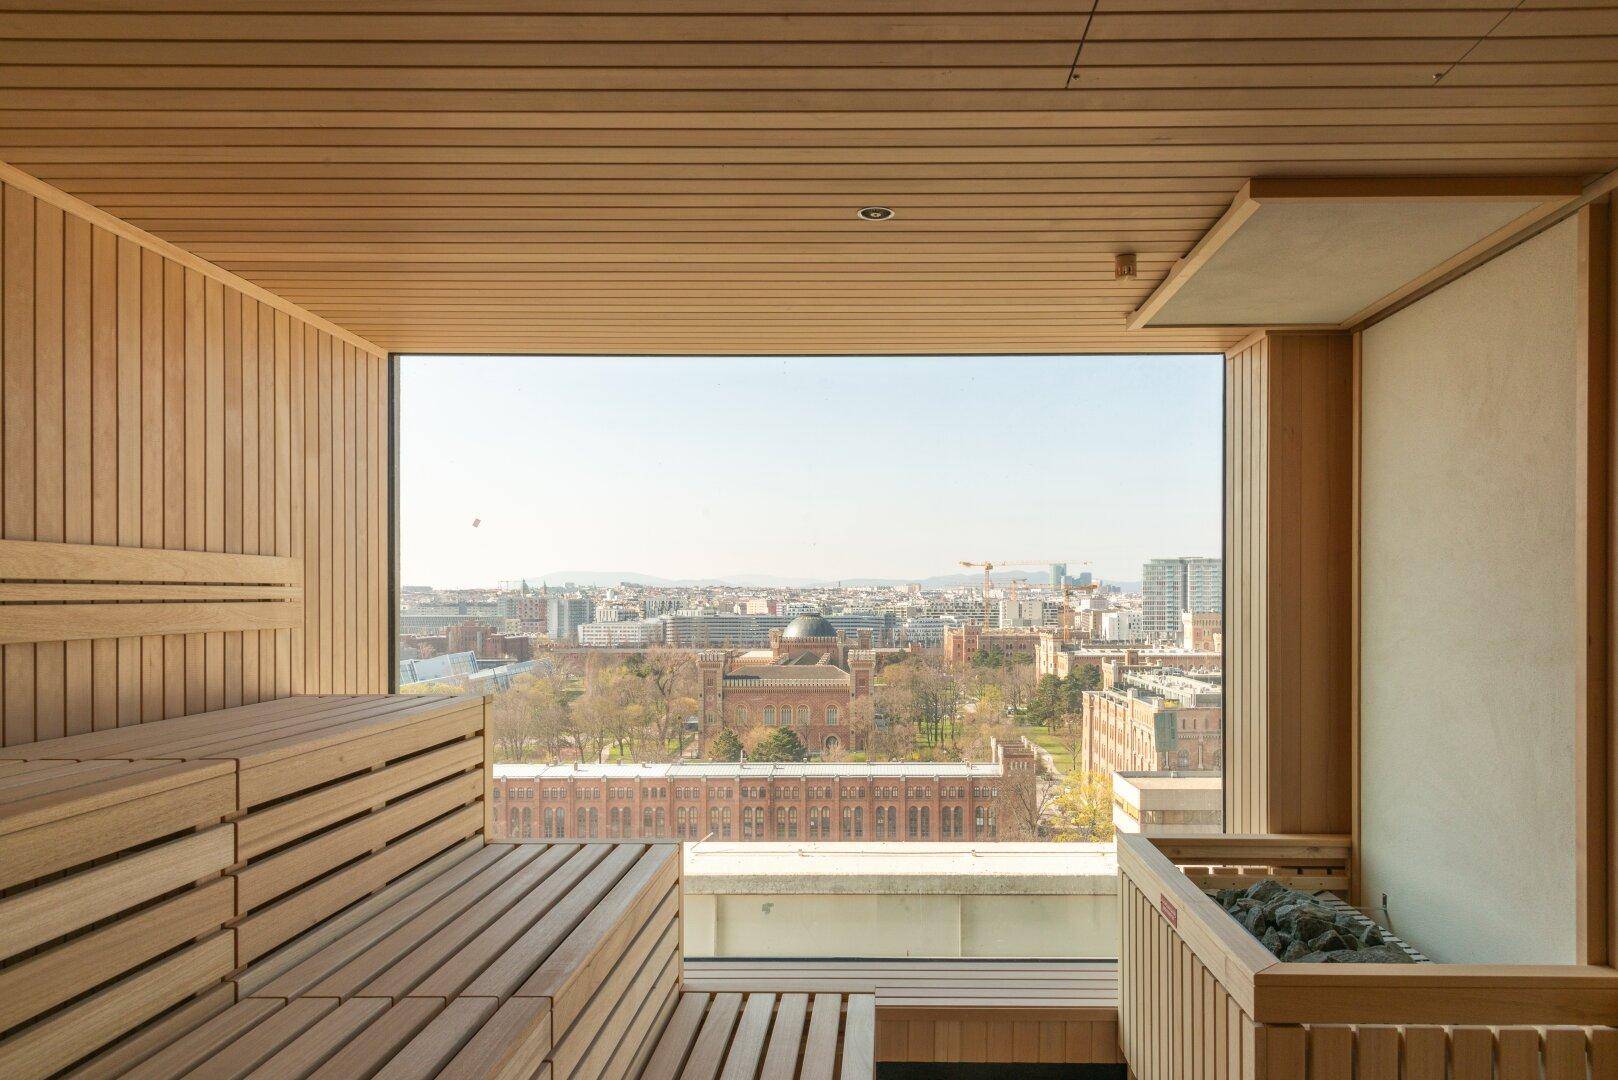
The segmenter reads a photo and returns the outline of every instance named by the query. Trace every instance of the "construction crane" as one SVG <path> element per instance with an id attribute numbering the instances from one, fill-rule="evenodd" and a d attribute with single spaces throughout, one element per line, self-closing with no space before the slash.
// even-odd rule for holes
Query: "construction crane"
<path id="1" fill-rule="evenodd" d="M 1023 567 L 1040 567 L 1061 564 L 1088 566 L 1089 562 L 1071 563 L 1066 560 L 1008 560 L 997 562 L 960 560 L 959 565 L 965 568 L 981 568 L 984 574 L 983 589 L 983 625 L 985 630 L 989 628 L 992 618 L 992 573 L 995 568 Z M 1061 584 L 1062 603 L 1059 613 L 1059 628 L 1060 640 L 1064 645 L 1071 640 L 1073 625 L 1072 612 L 1068 602 L 1072 588 L 1065 576 Z M 1019 579 L 1011 582 L 1011 594 L 1014 602 L 1016 598 Z M 1081 591 L 1094 592 L 1099 586 L 1093 583 L 1087 586 L 1077 586 Z"/>
<path id="2" fill-rule="evenodd" d="M 992 619 L 992 607 L 991 594 L 993 585 L 991 572 L 996 568 L 1049 566 L 1062 560 L 1007 560 L 998 562 L 961 560 L 958 564 L 964 568 L 981 568 L 984 574 L 983 585 L 983 626 L 986 631 L 990 627 Z"/>

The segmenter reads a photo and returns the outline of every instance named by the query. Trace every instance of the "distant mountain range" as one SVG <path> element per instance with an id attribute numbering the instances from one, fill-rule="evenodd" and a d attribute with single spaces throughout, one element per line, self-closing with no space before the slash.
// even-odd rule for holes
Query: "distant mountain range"
<path id="1" fill-rule="evenodd" d="M 748 588 L 900 587 L 916 583 L 925 589 L 942 589 L 978 585 L 982 582 L 982 574 L 968 572 L 917 578 L 888 578 L 872 577 L 825 580 L 740 572 L 712 578 L 688 579 L 670 579 L 628 571 L 573 570 L 551 572 L 524 579 L 531 585 L 562 586 L 569 583 L 589 587 L 606 587 L 623 583 L 654 587 L 701 587 L 722 586 Z M 997 571 L 991 577 L 996 584 L 1008 584 L 1017 578 L 1035 585 L 1048 583 L 1048 575 L 1037 571 Z M 1117 586 L 1127 592 L 1140 590 L 1140 582 L 1102 579 L 1107 584 Z"/>

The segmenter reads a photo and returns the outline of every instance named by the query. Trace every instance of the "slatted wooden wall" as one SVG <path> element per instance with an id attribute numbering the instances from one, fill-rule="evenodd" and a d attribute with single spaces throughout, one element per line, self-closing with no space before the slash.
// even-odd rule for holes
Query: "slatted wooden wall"
<path id="1" fill-rule="evenodd" d="M 0 534 L 7 540 L 275 556 L 299 561 L 304 611 L 301 624 L 287 627 L 10 643 L 0 646 L 0 745 L 18 744 L 304 692 L 377 692 L 387 688 L 387 357 L 371 345 L 141 232 L 8 169 L 0 186 L 0 320 L 4 344 L 0 390 Z"/>
<path id="2" fill-rule="evenodd" d="M 1346 833 L 1350 826 L 1350 636 L 1352 509 L 1352 338 L 1346 333 L 1267 333 L 1227 357 L 1226 626 L 1227 672 L 1226 751 L 1226 830 L 1241 833 Z"/>
<path id="3" fill-rule="evenodd" d="M 1224 635 L 1225 659 L 1225 830 L 1240 833 L 1262 832 L 1267 806 L 1264 742 L 1267 729 L 1264 640 L 1266 531 L 1261 527 L 1267 502 L 1267 365 L 1268 337 L 1262 334 L 1226 356 L 1225 564 Z"/>

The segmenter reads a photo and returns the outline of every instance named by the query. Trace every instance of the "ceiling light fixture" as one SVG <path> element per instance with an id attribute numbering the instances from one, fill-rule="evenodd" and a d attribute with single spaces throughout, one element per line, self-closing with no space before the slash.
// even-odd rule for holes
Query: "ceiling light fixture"
<path id="1" fill-rule="evenodd" d="M 883 206 L 866 206 L 857 211 L 859 218 L 870 221 L 881 221 L 890 219 L 894 216 L 894 212 L 891 208 Z"/>

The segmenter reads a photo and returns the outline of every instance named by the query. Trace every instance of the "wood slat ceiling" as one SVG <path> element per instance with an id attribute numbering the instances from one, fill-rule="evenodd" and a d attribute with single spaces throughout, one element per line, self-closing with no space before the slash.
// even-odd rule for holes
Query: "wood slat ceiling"
<path id="1" fill-rule="evenodd" d="M 1331 7 L 1297 0 L 168 0 L 0 1 L 0 157 L 398 352 L 1092 352 L 1217 350 L 1242 336 L 1234 330 L 1125 330 L 1123 321 L 1252 176 L 1602 174 L 1618 163 L 1618 3 L 1571 0 L 1374 0 Z M 1114 282 L 1113 255 L 1136 252 L 1140 279 Z M 895 208 L 890 222 L 861 222 L 854 211 L 871 203 Z"/>

